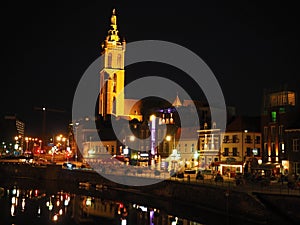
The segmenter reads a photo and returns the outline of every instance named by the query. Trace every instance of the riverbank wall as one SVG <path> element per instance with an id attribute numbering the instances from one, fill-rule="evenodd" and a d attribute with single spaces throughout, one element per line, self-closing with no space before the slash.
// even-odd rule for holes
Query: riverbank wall
<path id="1" fill-rule="evenodd" d="M 271 210 L 275 207 L 287 220 L 299 222 L 299 217 L 295 216 L 296 211 L 291 209 L 286 213 L 285 206 L 295 204 L 295 201 L 299 203 L 300 199 L 282 195 L 269 197 L 267 194 L 259 193 L 250 193 L 243 191 L 238 191 L 234 190 L 229 186 L 217 186 L 198 183 L 190 183 L 171 180 L 165 180 L 160 182 L 156 182 L 155 178 L 147 178 L 135 176 L 115 176 L 112 180 L 132 179 L 131 183 L 143 183 L 142 178 L 149 183 L 155 183 L 155 184 L 144 186 L 128 186 L 117 183 L 105 178 L 94 171 L 90 170 L 73 170 L 63 169 L 60 165 L 37 166 L 33 166 L 29 164 L 18 164 L 2 163 L 0 166 L 0 179 L 7 179 L 12 177 L 21 178 L 33 178 L 39 180 L 50 180 L 67 183 L 74 185 L 78 185 L 85 182 L 92 184 L 100 184 L 105 185 L 111 189 L 142 196 L 151 199 L 155 198 L 167 201 L 184 203 L 190 207 L 214 211 L 219 215 L 223 215 L 224 218 L 231 217 L 239 218 L 240 220 L 255 221 L 256 223 L 260 220 L 262 225 L 272 217 Z M 284 201 L 279 200 L 284 198 Z"/>

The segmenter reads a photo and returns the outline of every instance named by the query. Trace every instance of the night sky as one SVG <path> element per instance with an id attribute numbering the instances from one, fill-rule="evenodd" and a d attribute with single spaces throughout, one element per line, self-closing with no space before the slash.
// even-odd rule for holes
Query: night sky
<path id="1" fill-rule="evenodd" d="M 138 1 L 138 4 L 128 3 L 120 3 L 113 1 L 90 3 L 90 1 L 59 3 L 41 1 L 34 4 L 27 1 L 14 2 L 7 1 L 1 5 L 1 84 L 0 93 L 2 114 L 15 113 L 25 121 L 27 135 L 38 135 L 42 126 L 42 115 L 40 111 L 35 111 L 33 107 L 44 107 L 65 110 L 66 113 L 47 112 L 47 132 L 57 132 L 65 130 L 70 119 L 73 96 L 77 85 L 82 75 L 91 63 L 100 56 L 101 44 L 108 32 L 112 8 L 116 8 L 120 36 L 125 38 L 127 42 L 152 39 L 173 42 L 188 48 L 202 58 L 214 73 L 222 88 L 227 105 L 235 106 L 239 114 L 246 115 L 259 115 L 261 111 L 263 88 L 279 88 L 284 86 L 299 92 L 299 39 L 299 18 L 298 7 L 290 3 L 276 1 L 264 2 L 248 1 L 198 1 L 200 6 L 195 6 L 193 1 L 180 1 L 176 3 L 168 4 L 164 1 Z M 147 73 L 128 68 L 126 72 L 126 81 L 133 80 L 141 76 L 150 75 L 151 69 Z M 192 83 L 175 72 L 174 79 L 186 87 L 193 87 Z M 195 90 L 191 95 L 196 98 L 199 91 Z"/>

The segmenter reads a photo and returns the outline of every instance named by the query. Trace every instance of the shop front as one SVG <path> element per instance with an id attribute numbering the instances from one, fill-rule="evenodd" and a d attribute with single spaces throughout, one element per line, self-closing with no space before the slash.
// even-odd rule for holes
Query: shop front
<path id="1" fill-rule="evenodd" d="M 228 176 L 229 178 L 233 178 L 238 174 L 244 173 L 243 172 L 243 162 L 234 162 L 230 163 L 220 163 L 219 168 L 220 174 L 224 176 Z"/>

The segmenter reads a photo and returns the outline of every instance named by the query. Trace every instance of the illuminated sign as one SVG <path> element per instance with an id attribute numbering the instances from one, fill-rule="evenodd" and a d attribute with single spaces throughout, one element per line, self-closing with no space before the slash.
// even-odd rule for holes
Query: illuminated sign
<path id="1" fill-rule="evenodd" d="M 127 155 L 128 153 L 129 155 L 129 149 L 128 148 L 124 148 L 123 150 L 123 154 Z"/>
<path id="2" fill-rule="evenodd" d="M 258 155 L 258 149 L 256 148 L 255 147 L 252 151 L 253 155 Z"/>

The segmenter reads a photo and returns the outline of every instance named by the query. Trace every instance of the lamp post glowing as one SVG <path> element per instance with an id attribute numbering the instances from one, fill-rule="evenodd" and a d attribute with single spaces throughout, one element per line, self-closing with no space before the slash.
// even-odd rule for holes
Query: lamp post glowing
<path id="1" fill-rule="evenodd" d="M 25 137 L 26 145 L 26 151 L 28 151 L 28 147 L 29 139 L 28 137 Z"/>
<path id="2" fill-rule="evenodd" d="M 78 130 L 79 122 L 76 122 L 75 125 L 75 143 L 74 141 L 75 145 L 75 160 L 77 163 L 78 157 L 78 153 L 77 155 L 78 147 Z"/>
<path id="3" fill-rule="evenodd" d="M 131 142 L 135 141 L 135 136 L 133 135 L 132 134 L 129 138 L 129 139 Z"/>
<path id="4" fill-rule="evenodd" d="M 39 140 L 40 145 L 39 156 L 40 158 L 40 154 L 42 150 L 42 140 Z"/>
<path id="5" fill-rule="evenodd" d="M 169 134 L 168 137 L 167 135 L 165 139 L 168 143 L 168 150 L 167 148 L 168 152 L 168 156 L 170 153 L 170 142 L 172 138 Z"/>
<path id="6" fill-rule="evenodd" d="M 151 165 L 154 165 L 155 163 L 155 156 L 157 155 L 156 150 L 156 117 L 155 115 L 151 115 L 150 117 L 151 125 Z"/>

